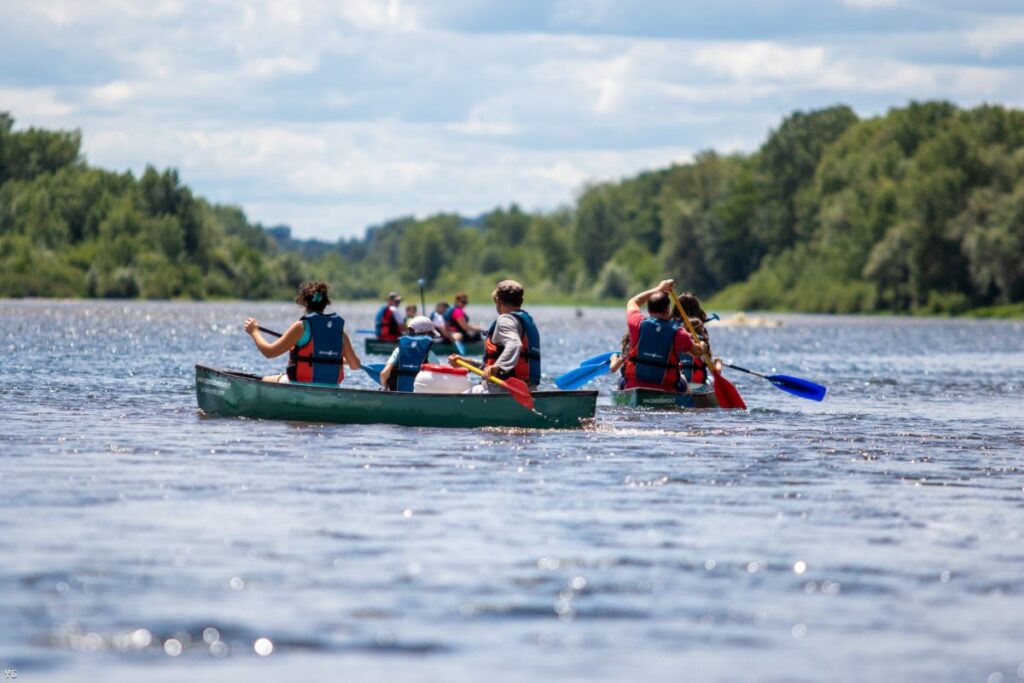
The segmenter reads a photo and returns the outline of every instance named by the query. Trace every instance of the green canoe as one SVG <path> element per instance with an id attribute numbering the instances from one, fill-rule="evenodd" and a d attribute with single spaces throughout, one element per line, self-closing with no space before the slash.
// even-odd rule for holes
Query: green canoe
<path id="1" fill-rule="evenodd" d="M 364 348 L 367 355 L 377 354 L 390 355 L 397 345 L 396 341 L 386 341 L 374 338 L 366 338 Z M 453 344 L 446 342 L 435 342 L 430 349 L 441 358 L 457 352 L 457 350 Z M 465 355 L 472 356 L 484 354 L 484 342 L 482 341 L 464 343 L 465 351 Z"/>
<path id="2" fill-rule="evenodd" d="M 680 393 L 663 391 L 655 389 L 636 388 L 611 392 L 612 400 L 614 405 L 623 407 L 653 409 L 698 408 L 718 408 L 719 405 L 712 387 L 706 386 L 699 388 L 691 393 Z"/>
<path id="3" fill-rule="evenodd" d="M 597 391 L 534 391 L 535 413 L 522 406 L 509 394 L 438 394 L 391 392 L 306 384 L 281 384 L 265 382 L 254 375 L 196 365 L 196 392 L 199 409 L 213 415 L 315 422 L 330 422 L 360 424 L 384 423 L 408 426 L 468 428 L 485 427 L 556 428 L 579 428 L 595 415 Z"/>

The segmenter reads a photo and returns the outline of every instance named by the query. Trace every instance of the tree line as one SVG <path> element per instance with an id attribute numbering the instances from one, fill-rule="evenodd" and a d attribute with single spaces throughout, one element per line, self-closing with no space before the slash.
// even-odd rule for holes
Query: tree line
<path id="1" fill-rule="evenodd" d="M 13 129 L 13 118 L 0 112 L 0 296 L 25 296 L 278 298 L 288 296 L 304 278 L 329 280 L 338 298 L 373 298 L 424 277 L 437 294 L 463 289 L 482 296 L 498 277 L 515 277 L 528 286 L 531 301 L 572 302 L 618 301 L 669 274 L 719 307 L 836 312 L 958 313 L 986 306 L 1018 304 L 1024 300 L 1024 113 L 992 104 L 964 110 L 946 102 L 925 102 L 891 110 L 883 116 L 859 119 L 849 107 L 839 106 L 788 115 L 754 153 L 725 155 L 705 150 L 691 162 L 582 188 L 574 204 L 548 212 L 525 212 L 513 203 L 471 219 L 453 214 L 400 218 L 369 228 L 363 237 L 330 242 L 292 239 L 288 228 L 253 225 L 238 208 L 211 204 L 184 187 L 175 171 L 147 168 L 140 178 L 89 167 L 82 159 L 78 132 Z"/>

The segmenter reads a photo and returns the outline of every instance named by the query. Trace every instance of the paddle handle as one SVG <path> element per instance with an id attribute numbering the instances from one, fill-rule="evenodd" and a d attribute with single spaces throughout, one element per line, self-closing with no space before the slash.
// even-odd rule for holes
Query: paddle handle
<path id="1" fill-rule="evenodd" d="M 729 363 L 723 361 L 722 364 L 733 369 L 743 372 L 765 379 L 770 379 L 769 377 L 761 373 L 751 370 L 745 368 L 740 366 Z"/>
<path id="2" fill-rule="evenodd" d="M 485 378 L 485 372 L 470 363 L 469 363 L 460 359 L 455 361 L 457 365 L 466 369 L 473 373 Z M 486 379 L 501 386 L 506 385 L 505 381 L 489 375 Z"/>
<path id="3" fill-rule="evenodd" d="M 688 331 L 693 339 L 695 345 L 700 343 L 700 338 L 695 329 L 690 321 L 688 316 L 683 308 L 679 299 L 674 290 L 669 290 L 669 293 L 686 326 Z M 702 353 L 703 359 L 709 368 L 713 368 L 714 365 L 709 353 Z"/>
<path id="4" fill-rule="evenodd" d="M 258 326 L 258 330 L 267 334 L 277 337 L 282 337 L 282 334 L 273 330 L 260 326 Z"/>

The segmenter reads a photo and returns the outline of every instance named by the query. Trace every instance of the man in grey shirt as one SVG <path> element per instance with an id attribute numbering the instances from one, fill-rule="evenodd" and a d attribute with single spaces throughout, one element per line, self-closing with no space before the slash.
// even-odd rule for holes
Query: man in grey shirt
<path id="1" fill-rule="evenodd" d="M 502 387 L 488 380 L 492 376 L 499 379 L 517 378 L 524 382 L 533 390 L 538 385 L 540 377 L 540 345 L 539 334 L 531 316 L 522 307 L 524 292 L 522 285 L 512 279 L 499 282 L 492 295 L 499 316 L 486 335 L 484 363 L 476 363 L 455 354 L 449 357 L 450 363 L 455 367 L 455 360 L 462 360 L 483 367 L 484 381 L 474 389 L 473 393 L 488 391 L 505 391 Z"/>

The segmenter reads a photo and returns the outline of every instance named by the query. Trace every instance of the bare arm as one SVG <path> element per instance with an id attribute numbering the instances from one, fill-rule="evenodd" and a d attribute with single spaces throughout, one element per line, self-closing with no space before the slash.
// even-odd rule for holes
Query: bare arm
<path id="1" fill-rule="evenodd" d="M 347 333 L 343 332 L 343 356 L 345 361 L 351 369 L 356 370 L 361 369 L 361 364 L 360 360 L 356 354 L 348 336 Z"/>
<path id="2" fill-rule="evenodd" d="M 674 285 L 674 280 L 663 280 L 657 287 L 646 291 L 636 295 L 629 300 L 626 307 L 627 313 L 634 311 L 640 311 L 642 306 L 646 304 L 649 299 L 656 293 L 661 292 L 667 292 L 673 289 Z"/>
<path id="3" fill-rule="evenodd" d="M 262 335 L 258 328 L 258 322 L 253 318 L 247 318 L 244 324 L 244 329 L 252 338 L 260 352 L 267 358 L 272 358 L 282 355 L 294 347 L 302 336 L 304 329 L 303 321 L 295 321 L 283 335 L 273 342 L 268 342 Z"/>

